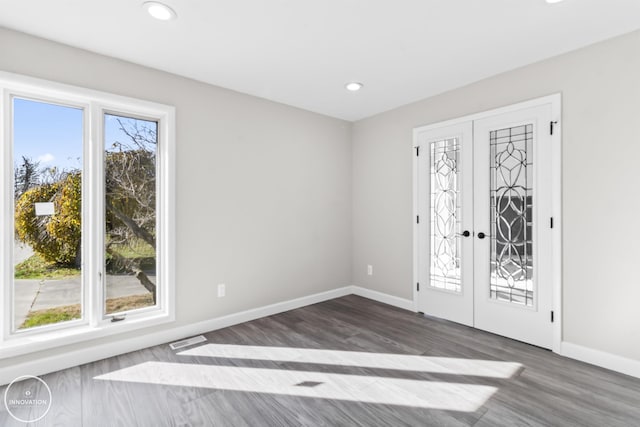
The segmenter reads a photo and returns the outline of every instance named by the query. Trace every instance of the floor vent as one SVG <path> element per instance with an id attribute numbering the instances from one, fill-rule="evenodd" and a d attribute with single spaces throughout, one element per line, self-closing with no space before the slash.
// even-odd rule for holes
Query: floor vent
<path id="1" fill-rule="evenodd" d="M 198 336 L 179 341 L 170 344 L 171 349 L 174 350 L 180 349 L 186 347 L 203 342 L 207 341 L 205 337 L 201 335 L 199 336 Z"/>

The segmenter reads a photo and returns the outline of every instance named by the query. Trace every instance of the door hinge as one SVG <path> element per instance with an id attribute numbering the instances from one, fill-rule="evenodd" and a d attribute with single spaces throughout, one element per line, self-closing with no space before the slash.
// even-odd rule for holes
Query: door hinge
<path id="1" fill-rule="evenodd" d="M 416 156 L 419 156 L 420 147 L 418 146 L 414 148 L 416 148 Z"/>
<path id="2" fill-rule="evenodd" d="M 416 218 L 416 223 L 419 224 L 420 222 L 419 215 L 417 215 Z"/>
<path id="3" fill-rule="evenodd" d="M 554 311 L 551 311 L 551 317 L 550 315 L 551 321 L 551 323 L 554 323 Z"/>
<path id="4" fill-rule="evenodd" d="M 555 125 L 559 122 L 555 121 L 551 121 L 550 124 L 550 135 L 553 135 L 554 133 L 554 129 Z"/>
<path id="5" fill-rule="evenodd" d="M 417 291 L 420 291 L 420 285 L 418 281 L 417 286 Z"/>
<path id="6" fill-rule="evenodd" d="M 554 219 L 552 216 L 550 219 L 550 228 L 553 229 L 554 227 Z"/>

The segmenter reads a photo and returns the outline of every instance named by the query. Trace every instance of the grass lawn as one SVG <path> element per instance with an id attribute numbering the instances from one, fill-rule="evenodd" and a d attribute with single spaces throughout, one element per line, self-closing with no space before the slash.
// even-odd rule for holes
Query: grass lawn
<path id="1" fill-rule="evenodd" d="M 34 254 L 29 258 L 15 266 L 15 279 L 61 279 L 80 275 L 81 273 L 79 269 L 68 267 L 62 267 L 54 263 L 47 262 L 39 254 Z"/>
<path id="2" fill-rule="evenodd" d="M 121 256 L 125 258 L 151 258 L 155 257 L 155 250 L 152 246 L 145 242 L 137 239 L 132 241 L 127 244 L 117 245 L 112 245 L 112 249 L 118 253 Z"/>
<path id="3" fill-rule="evenodd" d="M 29 312 L 27 318 L 19 329 L 23 329 L 50 324 L 52 324 L 81 318 L 81 309 L 80 304 L 76 304 Z M 115 313 L 153 305 L 153 299 L 151 293 L 143 294 L 117 298 L 108 299 L 106 304 L 108 313 Z"/>
<path id="4" fill-rule="evenodd" d="M 80 304 L 75 305 L 72 305 L 37 311 L 31 311 L 26 319 L 19 329 L 24 329 L 43 325 L 52 324 L 77 319 L 81 317 Z"/>
<path id="5" fill-rule="evenodd" d="M 14 275 L 15 279 L 61 279 L 81 275 L 80 269 L 65 266 L 61 266 L 44 260 L 41 256 L 36 253 L 24 261 L 16 265 Z M 135 241 L 128 245 L 114 245 L 113 249 L 119 253 L 123 258 L 128 258 L 151 259 L 154 263 L 155 251 L 153 247 L 142 241 Z"/>
<path id="6" fill-rule="evenodd" d="M 106 305 L 106 313 L 111 314 L 130 310 L 138 308 L 148 307 L 153 305 L 153 298 L 151 293 L 150 293 L 131 296 L 109 299 L 108 298 Z"/>

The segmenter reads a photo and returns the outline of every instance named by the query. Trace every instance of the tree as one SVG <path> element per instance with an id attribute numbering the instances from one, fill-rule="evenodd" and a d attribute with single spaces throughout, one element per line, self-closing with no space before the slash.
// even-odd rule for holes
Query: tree
<path id="1" fill-rule="evenodd" d="M 30 158 L 22 156 L 22 164 L 14 167 L 14 194 L 15 200 L 19 200 L 20 196 L 30 189 L 38 185 L 40 176 L 39 166 L 39 162 L 34 161 Z"/>
<path id="2" fill-rule="evenodd" d="M 155 153 L 140 149 L 126 151 L 106 152 L 105 157 L 106 168 L 105 179 L 107 219 L 107 229 L 110 236 L 114 241 L 122 244 L 138 238 L 155 248 L 155 223 L 156 215 L 155 202 L 156 198 L 155 189 Z"/>
<path id="3" fill-rule="evenodd" d="M 135 245 L 140 241 L 146 243 L 155 253 L 156 241 L 156 135 L 155 124 L 139 120 L 126 120 L 118 119 L 119 128 L 127 137 L 127 141 L 116 141 L 105 152 L 105 170 L 106 246 L 106 251 L 109 256 L 107 267 L 112 272 L 119 271 L 133 274 L 147 290 L 153 294 L 154 304 L 156 301 L 156 287 L 143 270 L 141 258 L 121 255 L 122 249 Z"/>
<path id="4" fill-rule="evenodd" d="M 127 137 L 127 141 L 118 141 L 105 151 L 105 189 L 106 233 L 105 250 L 107 254 L 107 271 L 113 273 L 128 273 L 134 275 L 156 300 L 156 286 L 144 271 L 142 257 L 130 256 L 131 249 L 140 242 L 146 243 L 152 250 L 155 258 L 156 238 L 156 133 L 155 123 L 132 119 L 126 120 L 118 119 L 120 129 Z M 34 163 L 23 157 L 23 165 L 29 165 L 30 176 L 21 171 L 21 183 L 28 177 L 39 177 L 39 183 L 21 194 L 16 203 L 16 230 L 19 238 L 27 243 L 46 260 L 67 265 L 80 265 L 81 223 L 81 175 L 80 171 L 66 172 L 52 168 L 37 172 L 30 171 Z M 51 216 L 36 216 L 34 205 L 38 202 L 54 202 L 55 214 Z"/>

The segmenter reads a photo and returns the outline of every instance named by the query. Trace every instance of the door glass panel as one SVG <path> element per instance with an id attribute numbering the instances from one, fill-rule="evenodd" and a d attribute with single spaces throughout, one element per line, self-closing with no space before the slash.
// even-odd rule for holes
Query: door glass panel
<path id="1" fill-rule="evenodd" d="M 109 114 L 105 114 L 105 151 L 104 155 L 105 167 L 105 244 L 106 269 L 105 282 L 106 287 L 105 314 L 113 314 L 157 305 L 156 254 L 156 194 L 157 122 Z"/>
<path id="2" fill-rule="evenodd" d="M 14 216 L 14 247 L 13 258 L 14 280 L 13 287 L 14 329 L 19 330 L 61 323 L 82 317 L 81 254 L 82 232 L 82 192 L 83 109 L 19 98 L 14 98 L 12 104 L 13 112 Z"/>
<path id="3" fill-rule="evenodd" d="M 533 307 L 534 290 L 532 276 L 533 269 L 532 248 L 532 161 L 533 125 L 529 124 L 517 127 L 498 130 L 490 132 L 490 176 L 491 184 L 490 188 L 491 250 L 491 268 L 490 295 L 492 299 Z"/>
<path id="4" fill-rule="evenodd" d="M 460 154 L 460 147 L 458 138 L 453 138 L 432 142 L 430 146 L 430 180 L 431 184 L 430 205 L 430 259 L 430 287 L 457 292 L 461 292 L 460 252 L 461 248 L 460 233 L 461 226 L 460 221 L 460 180 L 458 167 Z"/>

